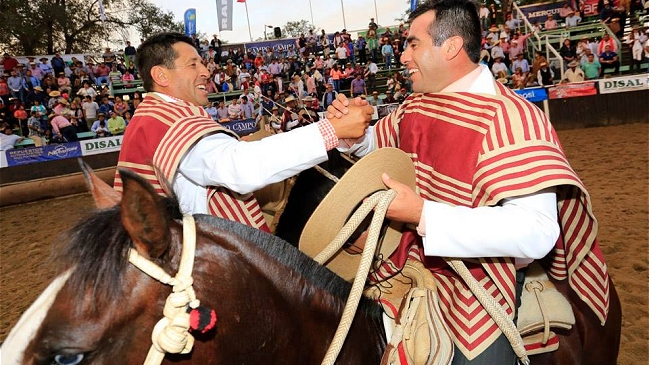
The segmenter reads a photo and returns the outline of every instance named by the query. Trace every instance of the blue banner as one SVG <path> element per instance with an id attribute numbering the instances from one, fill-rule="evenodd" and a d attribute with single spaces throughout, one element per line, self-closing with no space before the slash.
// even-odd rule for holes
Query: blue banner
<path id="1" fill-rule="evenodd" d="M 220 124 L 226 128 L 234 132 L 240 136 L 244 136 L 257 131 L 258 129 L 257 121 L 252 118 L 248 119 L 235 120 L 228 122 L 221 122 Z"/>
<path id="2" fill-rule="evenodd" d="M 192 8 L 185 10 L 184 17 L 185 34 L 188 36 L 192 36 L 190 35 L 196 34 L 196 9 Z"/>
<path id="3" fill-rule="evenodd" d="M 531 102 L 538 102 L 549 99 L 548 98 L 547 90 L 544 88 L 531 88 L 527 89 L 520 89 L 514 90 L 517 94 L 521 96 L 527 100 Z"/>
<path id="4" fill-rule="evenodd" d="M 410 0 L 410 11 L 413 12 L 416 8 L 418 4 L 418 0 Z"/>
<path id="5" fill-rule="evenodd" d="M 519 8 L 528 19 L 530 23 L 534 24 L 537 20 L 542 25 L 547 19 L 549 14 L 552 14 L 555 20 L 560 21 L 559 12 L 565 2 L 561 1 L 553 2 L 542 3 L 530 5 L 520 6 Z"/>
<path id="6" fill-rule="evenodd" d="M 81 147 L 79 142 L 71 142 L 69 143 L 55 144 L 38 147 L 33 147 L 18 149 L 13 149 L 6 151 L 7 166 L 14 166 L 28 164 L 36 162 L 42 162 L 70 158 L 81 157 L 82 155 Z"/>

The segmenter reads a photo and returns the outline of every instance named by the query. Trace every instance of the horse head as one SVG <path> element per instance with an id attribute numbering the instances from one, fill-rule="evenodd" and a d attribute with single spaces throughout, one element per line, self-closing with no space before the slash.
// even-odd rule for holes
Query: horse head
<path id="1" fill-rule="evenodd" d="M 183 226 L 177 204 L 174 199 L 159 196 L 145 180 L 133 172 L 119 170 L 124 185 L 121 197 L 86 169 L 91 191 L 99 209 L 75 226 L 69 233 L 69 240 L 58 256 L 62 266 L 61 273 L 21 319 L 2 346 L 4 364 L 52 364 L 71 365 L 91 363 L 102 364 L 142 364 L 152 343 L 152 331 L 162 317 L 166 299 L 173 289 L 159 282 L 128 262 L 131 249 L 172 275 L 179 270 L 183 248 Z M 193 276 L 193 288 L 202 305 L 215 310 L 218 320 L 214 329 L 205 333 L 192 333 L 196 340 L 190 353 L 183 354 L 166 354 L 165 361 L 206 364 L 227 363 L 320 363 L 335 332 L 350 285 L 279 239 L 249 227 L 208 216 L 196 215 L 196 249 Z M 346 343 L 338 359 L 340 364 L 378 364 L 385 345 L 379 308 L 367 300 L 356 315 Z"/>

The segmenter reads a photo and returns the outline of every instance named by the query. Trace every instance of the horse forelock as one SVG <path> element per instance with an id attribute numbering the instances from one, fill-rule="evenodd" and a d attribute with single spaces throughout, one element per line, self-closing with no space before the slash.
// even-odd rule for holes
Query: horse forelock
<path id="1" fill-rule="evenodd" d="M 351 291 L 351 284 L 340 277 L 324 266 L 320 265 L 301 251 L 280 238 L 254 228 L 235 222 L 207 215 L 196 215 L 196 222 L 204 223 L 212 227 L 227 231 L 244 238 L 259 247 L 273 259 L 286 266 L 293 269 L 312 285 L 312 289 L 320 289 L 326 291 L 336 298 L 341 299 L 341 310 Z M 374 302 L 364 297 L 359 306 L 368 316 L 377 317 L 381 315 L 381 308 Z M 306 288 L 302 288 L 302 295 L 307 296 L 313 294 Z"/>
<path id="2" fill-rule="evenodd" d="M 124 276 L 129 263 L 128 259 L 129 251 L 133 244 L 122 223 L 120 206 L 96 211 L 76 224 L 68 233 L 67 239 L 62 239 L 61 249 L 56 251 L 54 260 L 63 269 L 74 267 L 67 284 L 71 293 L 78 293 L 79 297 L 76 303 L 81 304 L 83 298 L 87 295 L 94 300 L 94 305 L 101 306 L 119 300 L 125 288 Z M 172 212 L 171 216 L 176 217 L 180 216 L 174 199 L 166 199 L 165 204 Z"/>

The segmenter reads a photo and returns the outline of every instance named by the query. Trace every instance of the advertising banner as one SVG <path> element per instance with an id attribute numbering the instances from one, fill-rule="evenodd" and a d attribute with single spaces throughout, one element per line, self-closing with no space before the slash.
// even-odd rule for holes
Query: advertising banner
<path id="1" fill-rule="evenodd" d="M 245 43 L 246 51 L 255 55 L 256 55 L 262 51 L 265 51 L 269 46 L 274 52 L 278 51 L 283 52 L 288 51 L 288 46 L 291 45 L 295 46 L 295 38 L 290 38 L 288 39 L 283 39 L 263 41 L 257 42 Z"/>
<path id="2" fill-rule="evenodd" d="M 220 31 L 229 30 L 233 30 L 232 22 L 233 16 L 233 0 L 216 0 L 217 14 L 217 24 Z"/>
<path id="3" fill-rule="evenodd" d="M 192 34 L 196 34 L 196 9 L 192 8 L 185 10 L 184 17 L 185 34 L 190 37 Z"/>
<path id="4" fill-rule="evenodd" d="M 647 74 L 638 74 L 640 75 L 635 75 L 605 79 L 598 80 L 600 94 L 616 93 L 649 89 L 648 77 Z"/>
<path id="5" fill-rule="evenodd" d="M 532 24 L 538 20 L 542 25 L 547 19 L 549 14 L 552 14 L 554 19 L 560 22 L 559 11 L 565 2 L 561 1 L 554 2 L 549 2 L 520 6 L 519 8 Z M 598 0 L 584 0 L 584 16 L 595 16 L 599 14 L 598 9 L 597 11 Z"/>
<path id="6" fill-rule="evenodd" d="M 78 142 L 81 146 L 81 152 L 83 156 L 93 155 L 98 154 L 110 152 L 115 152 L 120 150 L 123 136 L 114 136 L 110 137 L 91 139 Z"/>
<path id="7" fill-rule="evenodd" d="M 225 122 L 219 123 L 224 127 L 234 132 L 240 136 L 244 136 L 257 131 L 258 129 L 257 121 L 251 117 L 250 119 L 234 120 L 230 122 Z"/>
<path id="8" fill-rule="evenodd" d="M 559 84 L 554 87 L 549 88 L 549 99 L 555 99 L 586 96 L 596 95 L 597 91 L 595 87 L 595 81 L 591 82 L 586 82 L 563 84 Z"/>
<path id="9" fill-rule="evenodd" d="M 548 95 L 545 88 L 539 87 L 541 88 L 534 88 L 520 89 L 514 90 L 517 94 L 521 96 L 527 100 L 531 102 L 539 102 L 548 99 Z"/>
<path id="10" fill-rule="evenodd" d="M 44 162 L 54 160 L 79 157 L 82 157 L 81 148 L 79 142 L 71 142 L 69 143 L 55 144 L 46 146 L 18 149 L 13 149 L 6 151 L 6 157 L 8 166 L 14 166 L 28 164 L 38 162 Z"/>

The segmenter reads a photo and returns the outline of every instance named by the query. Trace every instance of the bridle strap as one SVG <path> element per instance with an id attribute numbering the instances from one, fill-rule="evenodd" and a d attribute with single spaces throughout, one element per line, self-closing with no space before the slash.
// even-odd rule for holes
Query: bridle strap
<path id="1" fill-rule="evenodd" d="M 155 326 L 152 335 L 152 345 L 144 362 L 145 365 L 159 365 L 163 360 L 166 353 L 176 353 L 187 354 L 193 349 L 194 337 L 189 333 L 190 323 L 190 317 L 187 311 L 187 307 L 196 308 L 201 304 L 194 293 L 192 275 L 196 243 L 196 230 L 194 218 L 190 215 L 183 215 L 183 244 L 179 269 L 175 277 L 171 277 L 161 267 L 139 254 L 135 249 L 131 248 L 129 254 L 129 261 L 144 273 L 164 284 L 173 286 L 173 291 L 167 298 L 163 311 L 164 316 Z"/>

